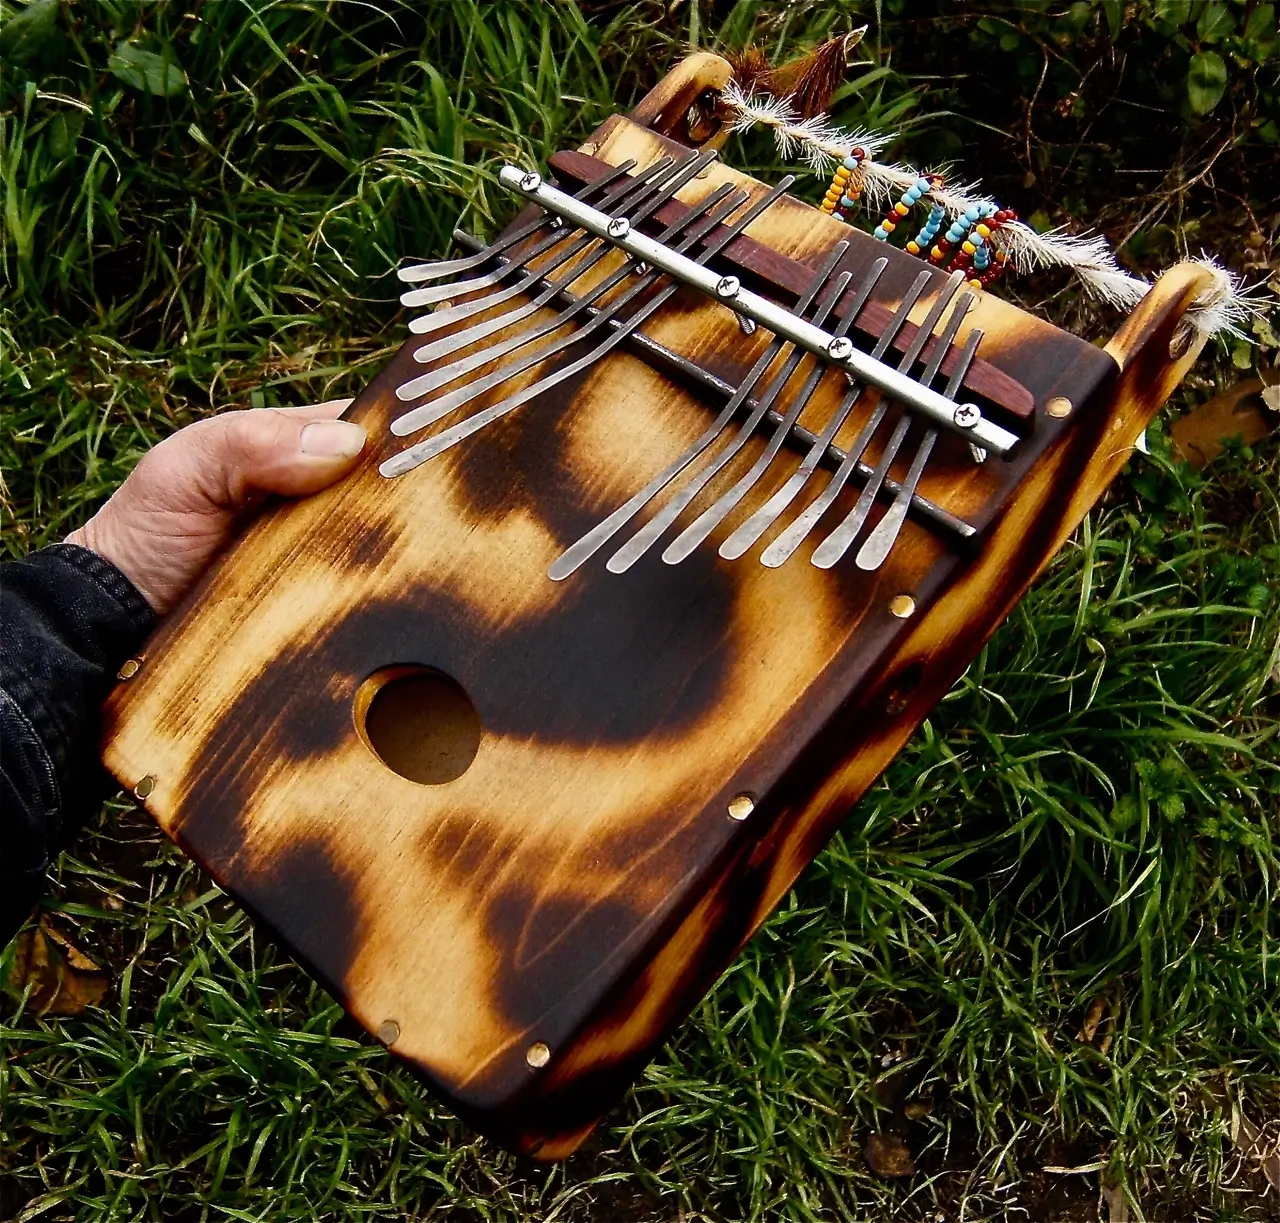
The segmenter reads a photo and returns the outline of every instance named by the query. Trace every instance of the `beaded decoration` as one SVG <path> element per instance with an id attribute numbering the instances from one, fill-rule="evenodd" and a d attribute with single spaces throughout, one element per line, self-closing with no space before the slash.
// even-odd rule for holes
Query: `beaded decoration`
<path id="1" fill-rule="evenodd" d="M 830 186 L 820 206 L 822 210 L 848 223 L 850 213 L 857 205 L 862 193 L 861 165 L 866 156 L 866 150 L 859 146 L 855 146 L 836 169 Z"/>

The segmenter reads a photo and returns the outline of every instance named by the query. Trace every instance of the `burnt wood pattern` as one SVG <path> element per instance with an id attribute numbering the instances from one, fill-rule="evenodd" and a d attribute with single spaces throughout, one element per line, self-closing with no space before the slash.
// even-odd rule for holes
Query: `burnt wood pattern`
<path id="1" fill-rule="evenodd" d="M 388 482 L 375 467 L 403 444 L 386 427 L 404 408 L 393 389 L 421 370 L 414 336 L 348 410 L 372 437 L 359 469 L 334 489 L 265 511 L 149 642 L 137 674 L 117 688 L 108 707 L 104 760 L 172 838 L 266 924 L 351 1012 L 480 1130 L 542 1159 L 567 1156 L 722 971 L 1082 519 L 1198 351 L 1170 355 L 1179 321 L 1205 277 L 1188 265 L 1168 272 L 1103 350 L 984 293 L 964 324 L 985 330 L 979 356 L 1034 403 L 1033 426 L 1011 461 L 974 465 L 962 440 L 945 437 L 925 474 L 920 492 L 980 527 L 980 539 L 964 550 L 911 519 L 882 569 L 864 574 L 847 559 L 827 572 L 807 563 L 822 528 L 780 569 L 718 558 L 714 548 L 794 469 L 794 454 L 683 565 L 666 566 L 655 551 L 623 576 L 606 572 L 602 553 L 561 584 L 546 579 L 550 561 L 685 448 L 716 408 L 623 350 L 418 469 Z M 474 762 L 447 784 L 417 785 L 381 764 L 358 724 L 373 673 L 414 664 L 444 672 L 471 696 L 483 726 Z M 762 283 L 801 278 L 843 239 L 851 242 L 844 269 L 890 258 L 874 302 L 890 311 L 923 265 L 786 196 L 750 227 Z M 610 118 L 581 152 L 603 163 L 649 163 L 694 128 L 687 109 L 728 77 L 725 61 L 703 54 L 682 63 L 628 118 Z M 768 341 L 742 335 L 729 311 L 684 289 L 644 327 L 658 341 L 736 383 Z M 729 181 L 760 195 L 764 186 L 718 163 L 679 193 L 687 205 Z M 760 455 L 760 437 L 685 512 L 689 522 Z M 829 374 L 801 419 L 819 428 L 843 389 Z M 855 481 L 822 520 L 834 526 L 858 495 Z M 729 802 L 745 793 L 755 804 L 747 820 L 729 818 Z M 900 620 L 888 605 L 900 593 L 915 599 L 915 615 Z M 944 277 L 939 273 L 911 316 L 919 321 Z M 1044 411 L 1055 397 L 1073 404 L 1065 420 Z"/>

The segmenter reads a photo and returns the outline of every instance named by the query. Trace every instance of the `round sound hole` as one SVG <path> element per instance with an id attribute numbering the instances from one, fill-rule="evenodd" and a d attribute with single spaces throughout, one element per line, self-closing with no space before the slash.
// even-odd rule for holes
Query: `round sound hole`
<path id="1" fill-rule="evenodd" d="M 395 666 L 377 672 L 362 684 L 355 699 L 355 722 L 363 740 L 388 768 L 410 781 L 427 785 L 443 784 L 457 779 L 468 769 L 477 754 L 483 729 L 475 706 L 460 685 L 443 673 L 422 666 Z"/>

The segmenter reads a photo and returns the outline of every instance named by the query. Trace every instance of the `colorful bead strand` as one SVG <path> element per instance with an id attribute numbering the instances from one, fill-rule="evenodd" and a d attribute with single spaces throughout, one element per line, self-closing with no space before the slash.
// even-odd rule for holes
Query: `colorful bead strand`
<path id="1" fill-rule="evenodd" d="M 886 241 L 901 220 L 907 216 L 919 201 L 930 189 L 932 184 L 928 177 L 920 177 L 901 197 L 876 228 L 873 236 L 880 241 Z"/>
<path id="2" fill-rule="evenodd" d="M 866 153 L 861 147 L 855 147 L 836 170 L 827 192 L 820 206 L 822 210 L 841 220 L 848 221 L 848 215 L 856 206 L 862 191 L 861 177 L 858 172 Z"/>

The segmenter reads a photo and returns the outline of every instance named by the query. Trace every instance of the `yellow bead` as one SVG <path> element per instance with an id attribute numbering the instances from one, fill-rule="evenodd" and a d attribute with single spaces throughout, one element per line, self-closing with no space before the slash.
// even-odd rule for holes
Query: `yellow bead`
<path id="1" fill-rule="evenodd" d="M 976 234 L 984 239 L 989 238 L 991 231 L 985 224 L 978 224 L 975 228 Z"/>
<path id="2" fill-rule="evenodd" d="M 890 220 L 885 220 L 881 222 L 882 229 L 891 234 L 896 228 L 896 223 Z"/>
<path id="3" fill-rule="evenodd" d="M 971 279 L 968 283 L 969 286 L 974 289 L 982 289 L 982 283 L 980 279 Z"/>
<path id="4" fill-rule="evenodd" d="M 916 242 L 913 239 L 906 244 L 905 249 L 910 253 L 914 255 L 920 255 L 920 248 Z"/>
<path id="5" fill-rule="evenodd" d="M 847 168 L 841 165 L 835 172 L 835 177 L 842 182 L 847 180 L 850 176 L 852 172 Z"/>
<path id="6" fill-rule="evenodd" d="M 899 216 L 906 216 L 910 211 L 909 207 L 900 202 L 895 205 L 895 210 Z"/>
<path id="7" fill-rule="evenodd" d="M 930 256 L 935 259 L 940 259 L 943 257 L 943 253 L 939 246 L 935 245 L 930 252 Z"/>
<path id="8" fill-rule="evenodd" d="M 966 240 L 962 245 L 961 249 L 967 254 L 971 255 L 975 254 L 977 249 L 975 245 Z"/>

